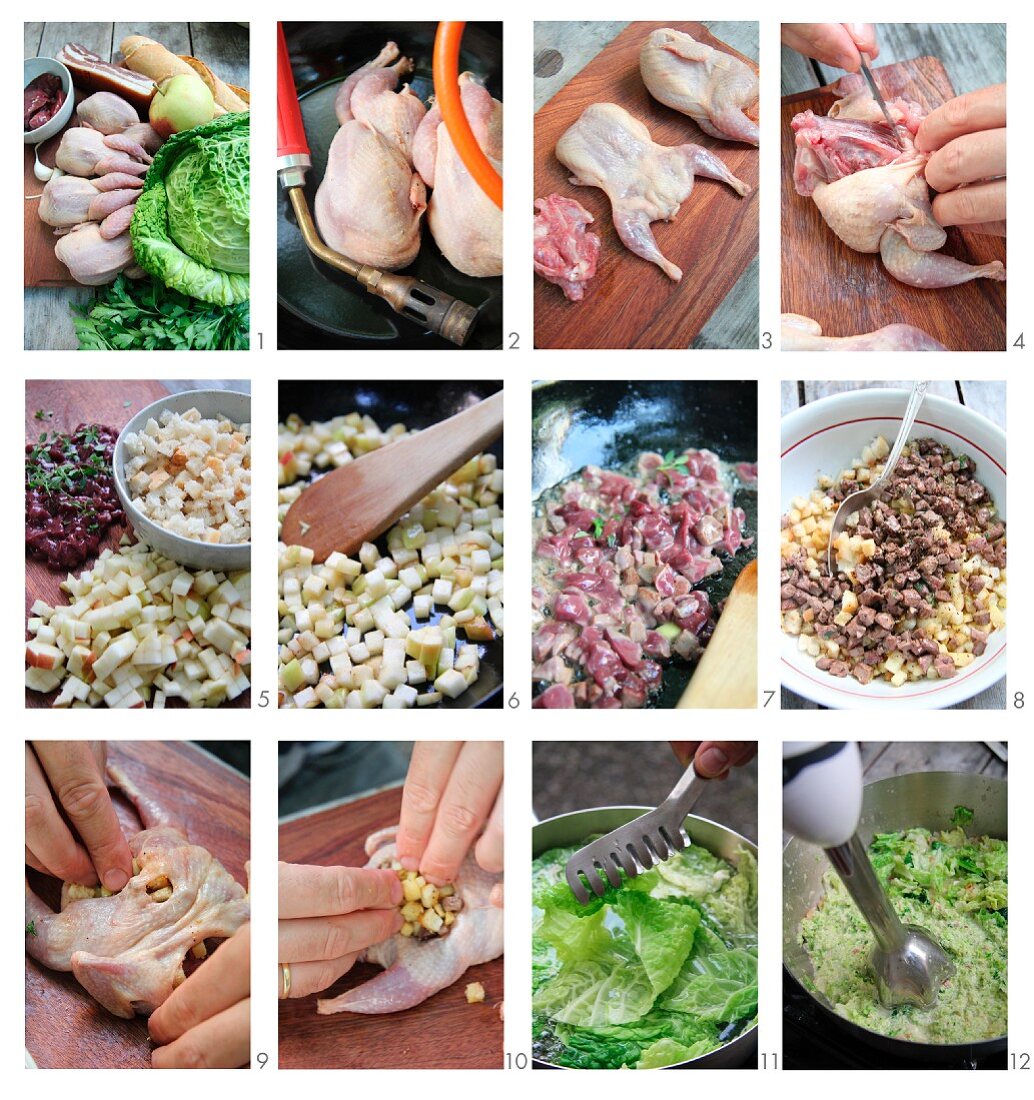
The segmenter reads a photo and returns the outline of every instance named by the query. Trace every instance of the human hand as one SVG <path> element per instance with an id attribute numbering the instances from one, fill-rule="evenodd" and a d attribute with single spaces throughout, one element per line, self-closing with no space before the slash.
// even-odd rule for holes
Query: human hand
<path id="1" fill-rule="evenodd" d="M 399 909 L 403 899 L 401 882 L 394 871 L 378 869 L 297 865 L 281 862 L 279 866 L 279 902 L 278 945 L 279 963 L 290 967 L 290 998 L 303 997 L 327 988 L 350 969 L 360 952 L 398 932 L 403 922 Z"/>
<path id="2" fill-rule="evenodd" d="M 438 886 L 452 881 L 472 844 L 477 862 L 486 872 L 497 873 L 503 869 L 503 746 L 501 742 L 453 741 L 415 743 L 404 788 L 397 842 L 398 858 L 406 870 L 417 870 Z"/>
<path id="3" fill-rule="evenodd" d="M 148 1027 L 151 1038 L 161 1045 L 152 1053 L 152 1067 L 158 1069 L 236 1068 L 248 1065 L 250 1053 L 250 924 L 245 924 L 190 975 L 149 1018 Z"/>
<path id="4" fill-rule="evenodd" d="M 132 876 L 132 856 L 109 795 L 105 777 L 105 746 L 103 742 L 38 741 L 25 744 L 25 861 L 31 867 L 62 880 L 93 886 L 99 883 L 114 893 L 120 891 Z"/>
<path id="5" fill-rule="evenodd" d="M 879 55 L 874 24 L 852 23 L 782 23 L 782 43 L 803 55 L 853 73 L 860 70 L 860 53 L 865 52 L 871 60 Z"/>
<path id="6" fill-rule="evenodd" d="M 1006 213 L 1006 85 L 1001 84 L 959 96 L 941 105 L 922 121 L 916 134 L 916 144 L 920 151 L 932 154 L 926 166 L 925 179 L 938 194 L 933 199 L 933 214 L 941 225 L 963 225 L 972 230 L 1004 235 Z"/>
<path id="7" fill-rule="evenodd" d="M 691 742 L 673 742 L 669 742 L 681 764 L 686 768 L 692 762 L 698 775 L 702 778 L 711 779 L 727 779 L 731 767 L 745 765 L 757 754 L 757 742 L 752 741 L 740 742 L 711 741 Z"/>

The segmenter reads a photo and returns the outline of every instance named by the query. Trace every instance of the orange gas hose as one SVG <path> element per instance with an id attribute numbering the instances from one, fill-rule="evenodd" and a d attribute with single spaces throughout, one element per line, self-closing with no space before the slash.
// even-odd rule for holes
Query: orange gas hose
<path id="1" fill-rule="evenodd" d="M 433 54 L 433 74 L 436 102 L 453 144 L 463 163 L 481 189 L 499 209 L 503 208 L 503 190 L 502 179 L 479 145 L 464 112 L 459 87 L 459 58 L 461 42 L 466 22 L 442 22 L 438 23 Z"/>

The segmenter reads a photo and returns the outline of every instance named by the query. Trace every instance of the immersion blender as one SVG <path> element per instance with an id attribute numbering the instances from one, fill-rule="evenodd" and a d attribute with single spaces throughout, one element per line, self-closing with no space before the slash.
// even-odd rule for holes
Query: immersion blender
<path id="1" fill-rule="evenodd" d="M 451 343 L 461 346 L 466 343 L 477 319 L 476 308 L 412 277 L 382 271 L 349 258 L 328 247 L 318 235 L 304 192 L 305 176 L 312 164 L 282 24 L 278 23 L 277 156 L 278 178 L 290 201 L 307 248 L 320 259 L 357 280 L 367 291 L 384 299 L 394 311 L 440 335 Z"/>
<path id="2" fill-rule="evenodd" d="M 954 974 L 954 966 L 941 947 L 922 928 L 901 923 L 875 873 L 857 831 L 861 815 L 863 790 L 861 758 L 856 742 L 785 742 L 783 752 L 783 799 L 785 827 L 802 840 L 822 847 L 876 939 L 871 958 L 881 1003 L 885 1006 L 910 1005 L 926 1008 L 933 1006 L 940 986 Z"/>

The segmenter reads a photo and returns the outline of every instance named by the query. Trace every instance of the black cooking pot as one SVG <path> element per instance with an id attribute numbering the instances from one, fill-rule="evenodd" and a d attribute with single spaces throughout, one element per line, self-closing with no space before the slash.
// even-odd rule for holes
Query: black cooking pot
<path id="1" fill-rule="evenodd" d="M 305 246 L 285 192 L 278 187 L 278 346 L 283 349 L 331 348 L 342 349 L 378 347 L 416 350 L 450 348 L 454 345 L 394 312 L 383 300 L 364 291 L 353 279 L 314 257 Z M 283 26 L 312 160 L 304 191 L 313 211 L 316 191 L 324 175 L 329 149 L 339 126 L 333 107 L 339 84 L 353 71 L 374 58 L 388 41 L 395 41 L 402 55 L 413 59 L 415 70 L 407 79 L 415 94 L 426 103 L 433 93 L 432 54 L 437 22 L 400 23 L 388 22 L 347 23 L 287 22 Z M 422 248 L 415 262 L 404 271 L 478 309 L 478 319 L 466 347 L 471 348 L 499 348 L 502 342 L 502 277 L 478 278 L 458 272 L 440 253 L 424 221 Z M 467 23 L 460 58 L 460 71 L 470 71 L 483 80 L 493 96 L 502 99 L 502 23 Z"/>
<path id="2" fill-rule="evenodd" d="M 542 494 L 590 464 L 611 470 L 631 466 L 643 451 L 681 451 L 687 447 L 711 450 L 727 463 L 757 461 L 757 383 L 752 381 L 668 381 L 614 382 L 565 381 L 537 383 L 533 393 L 532 434 L 532 494 L 538 509 Z M 757 556 L 757 541 L 745 551 L 723 558 L 723 570 L 707 579 L 698 587 L 706 592 L 713 606 L 726 599 L 742 568 Z M 651 707 L 671 708 L 679 701 L 695 667 L 674 659 L 665 666 L 662 690 L 650 700 Z M 733 501 L 746 512 L 745 532 L 757 538 L 757 490 L 738 488 Z"/>
<path id="3" fill-rule="evenodd" d="M 459 382 L 406 380 L 397 382 L 280 381 L 278 389 L 278 418 L 281 424 L 293 413 L 307 421 L 326 420 L 355 411 L 370 416 L 383 428 L 402 421 L 410 429 L 422 429 L 449 417 L 501 390 L 502 382 L 480 381 Z M 464 708 L 476 706 L 502 707 L 503 647 L 502 638 L 478 646 L 481 658 L 478 680 L 456 699 L 444 699 L 441 705 L 448 708 Z M 442 613 L 435 607 L 431 618 L 416 621 L 410 607 L 409 612 L 414 628 L 439 621 Z M 501 465 L 503 458 L 503 441 L 501 437 L 490 449 Z M 386 536 L 375 542 L 386 553 Z"/>

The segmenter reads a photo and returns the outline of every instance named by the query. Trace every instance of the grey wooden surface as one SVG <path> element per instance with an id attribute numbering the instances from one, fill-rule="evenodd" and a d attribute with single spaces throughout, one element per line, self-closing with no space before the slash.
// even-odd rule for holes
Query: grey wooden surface
<path id="1" fill-rule="evenodd" d="M 536 111 L 562 88 L 630 23 L 621 21 L 539 21 L 534 26 L 534 101 Z M 691 346 L 695 349 L 757 348 L 759 337 L 759 262 L 755 258 L 705 325 Z M 702 21 L 702 25 L 718 38 L 750 58 L 758 59 L 758 23 L 751 21 Z"/>
<path id="2" fill-rule="evenodd" d="M 684 771 L 666 741 L 631 742 L 586 741 L 582 742 L 538 741 L 532 745 L 532 802 L 535 815 L 540 820 L 567 812 L 611 805 L 656 806 L 667 796 Z M 758 829 L 757 790 L 757 761 L 732 769 L 727 780 L 709 781 L 692 813 L 723 824 L 757 843 Z"/>
<path id="3" fill-rule="evenodd" d="M 236 23 L 203 23 L 25 22 L 24 27 L 24 57 L 53 56 L 67 43 L 78 43 L 112 61 L 120 61 L 119 43 L 129 34 L 141 34 L 160 42 L 175 53 L 199 58 L 227 83 L 247 87 L 249 83 L 249 32 Z M 24 347 L 28 350 L 75 350 L 77 345 L 70 306 L 86 304 L 105 288 L 75 287 L 26 287 L 24 293 Z"/>
<path id="4" fill-rule="evenodd" d="M 1006 392 L 1004 383 L 985 381 L 932 381 L 928 392 L 947 400 L 960 402 L 1005 429 L 1006 425 Z M 913 381 L 844 382 L 824 381 L 784 381 L 781 386 L 781 415 L 785 415 L 814 400 L 837 393 L 868 388 L 911 388 Z M 1006 708 L 1007 685 L 1004 677 L 988 689 L 952 708 L 981 710 Z M 781 693 L 781 705 L 783 709 L 825 709 L 783 687 Z"/>
<path id="5" fill-rule="evenodd" d="M 1002 23 L 879 23 L 877 29 L 878 57 L 874 59 L 874 67 L 924 56 L 934 56 L 943 63 L 956 93 L 960 94 L 1006 81 L 1006 25 Z M 784 46 L 781 51 L 781 89 L 783 95 L 802 92 L 836 81 L 843 71 L 806 58 Z"/>
<path id="6" fill-rule="evenodd" d="M 1008 778 L 1008 767 L 985 742 L 860 742 L 863 771 L 863 782 L 867 784 L 890 777 L 918 772 L 941 771 L 978 774 L 1004 779 Z M 791 839 L 792 835 L 784 830 L 783 837 L 784 845 Z M 992 743 L 1001 749 L 1006 748 L 1000 743 Z"/>

